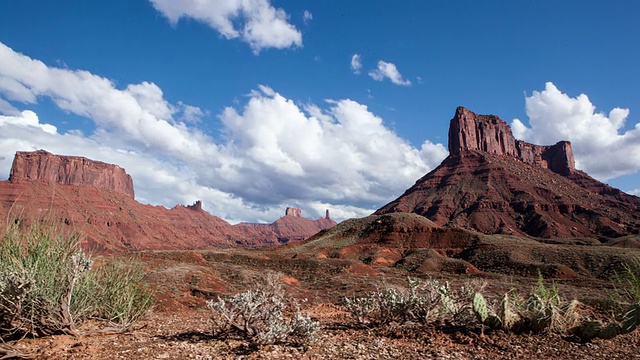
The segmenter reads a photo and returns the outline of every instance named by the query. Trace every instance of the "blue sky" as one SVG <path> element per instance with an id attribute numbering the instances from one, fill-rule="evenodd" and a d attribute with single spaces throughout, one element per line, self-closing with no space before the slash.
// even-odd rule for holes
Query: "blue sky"
<path id="1" fill-rule="evenodd" d="M 513 126 L 516 137 L 542 145 L 569 139 L 573 144 L 578 167 L 595 177 L 627 192 L 640 193 L 640 46 L 639 1 L 360 1 L 178 0 L 45 1 L 23 0 L 0 2 L 0 174 L 8 174 L 14 151 L 44 149 L 55 153 L 82 156 L 122 165 L 133 177 L 138 201 L 167 206 L 203 199 L 205 209 L 230 221 L 274 221 L 288 205 L 302 207 L 304 216 L 320 217 L 328 207 L 337 220 L 365 215 L 395 198 L 445 158 L 448 123 L 458 104 L 480 114 L 496 114 Z"/>

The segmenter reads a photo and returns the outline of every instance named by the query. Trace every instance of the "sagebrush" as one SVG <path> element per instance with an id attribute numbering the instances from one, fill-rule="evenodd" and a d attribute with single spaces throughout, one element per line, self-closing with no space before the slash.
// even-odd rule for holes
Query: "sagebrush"
<path id="1" fill-rule="evenodd" d="M 214 335 L 223 337 L 235 334 L 255 344 L 264 344 L 287 343 L 305 344 L 314 340 L 320 326 L 318 322 L 311 319 L 309 315 L 301 312 L 299 308 L 299 303 L 287 297 L 281 283 L 279 273 L 267 272 L 263 278 L 259 279 L 255 287 L 228 299 L 208 300 L 207 305 L 212 313 L 213 331 Z"/>

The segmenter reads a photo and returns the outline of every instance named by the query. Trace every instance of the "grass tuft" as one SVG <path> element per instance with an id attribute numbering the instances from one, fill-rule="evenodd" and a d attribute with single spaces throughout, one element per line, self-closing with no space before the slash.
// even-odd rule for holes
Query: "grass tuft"
<path id="1" fill-rule="evenodd" d="M 96 317 L 108 320 L 126 327 L 141 317 L 150 308 L 153 298 L 152 292 L 143 284 L 143 273 L 141 267 L 132 263 L 112 263 L 93 269 L 93 260 L 80 248 L 81 238 L 76 233 L 66 233 L 53 226 L 38 223 L 22 228 L 19 223 L 11 226 L 0 240 L 0 339 L 9 339 L 27 336 L 42 336 L 64 333 L 75 334 L 77 326 L 89 317 Z"/>

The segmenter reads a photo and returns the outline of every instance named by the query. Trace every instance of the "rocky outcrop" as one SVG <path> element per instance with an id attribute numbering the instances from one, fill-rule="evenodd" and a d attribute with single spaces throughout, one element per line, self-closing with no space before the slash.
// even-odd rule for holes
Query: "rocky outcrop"
<path id="1" fill-rule="evenodd" d="M 297 208 L 289 207 L 287 207 L 285 211 L 285 216 L 300 217 L 301 217 L 301 209 Z"/>
<path id="2" fill-rule="evenodd" d="M 601 183 L 575 168 L 570 142 L 560 142 L 551 146 L 541 146 L 515 140 L 507 123 L 493 115 L 478 115 L 460 106 L 450 124 L 449 135 L 450 155 L 435 169 L 420 179 L 400 197 L 379 209 L 375 214 L 406 212 L 422 215 L 439 225 L 473 230 L 488 234 L 503 234 L 526 235 L 549 238 L 580 237 L 611 238 L 640 233 L 640 198 L 628 194 Z"/>
<path id="3" fill-rule="evenodd" d="M 575 170 L 575 163 L 570 142 L 566 141 L 561 141 L 551 146 L 539 146 L 515 139 L 508 124 L 494 115 L 478 115 L 463 107 L 458 107 L 454 116 L 450 123 L 448 145 L 450 154 L 454 156 L 464 155 L 467 151 L 479 151 L 497 155 L 506 155 L 536 166 L 549 169 L 564 176 Z"/>
<path id="4" fill-rule="evenodd" d="M 43 150 L 32 152 L 17 152 L 14 159 L 10 173 L 9 181 L 14 183 L 19 182 L 41 181 L 65 185 L 88 186 L 120 193 L 134 199 L 134 189 L 131 177 L 119 166 L 75 156 L 65 156 L 55 155 Z"/>
<path id="5" fill-rule="evenodd" d="M 330 218 L 328 209 L 327 208 L 325 218 L 320 218 L 313 220 L 302 217 L 302 213 L 301 209 L 292 207 L 287 207 L 285 211 L 285 215 L 271 224 L 252 224 L 242 223 L 235 226 L 240 227 L 246 226 L 249 227 L 260 228 L 264 231 L 272 231 L 279 243 L 289 243 L 295 241 L 303 240 L 321 231 L 335 226 L 337 223 Z"/>
<path id="6" fill-rule="evenodd" d="M 186 206 L 189 209 L 196 211 L 202 211 L 202 202 L 201 200 L 197 200 L 194 204 Z"/>
<path id="7" fill-rule="evenodd" d="M 292 216 L 285 216 L 270 224 L 271 230 L 276 234 L 277 238 L 280 243 L 289 243 L 293 241 L 297 241 L 306 239 L 322 230 L 330 228 L 336 225 L 336 222 L 330 219 L 320 218 L 313 220 L 302 217 Z"/>

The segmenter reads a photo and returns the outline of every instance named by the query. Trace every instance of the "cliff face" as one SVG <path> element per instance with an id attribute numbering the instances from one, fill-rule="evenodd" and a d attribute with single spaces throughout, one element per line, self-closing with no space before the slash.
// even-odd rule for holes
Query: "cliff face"
<path id="1" fill-rule="evenodd" d="M 640 233 L 640 198 L 619 191 L 590 177 L 585 173 L 576 169 L 570 142 L 563 141 L 551 146 L 540 146 L 517 140 L 513 136 L 510 128 L 504 121 L 493 115 L 478 115 L 460 106 L 450 123 L 449 136 L 450 155 L 434 170 L 420 179 L 400 197 L 376 211 L 377 215 L 396 212 L 410 212 L 424 216 L 440 225 L 469 229 L 488 234 L 502 233 L 550 238 L 559 237 L 616 237 Z"/>
<path id="2" fill-rule="evenodd" d="M 496 116 L 492 115 L 479 115 L 472 112 L 463 107 L 458 107 L 454 116 L 450 123 L 448 145 L 450 154 L 454 156 L 463 155 L 469 151 L 480 151 L 496 155 L 504 155 L 516 158 L 526 163 L 549 169 L 562 175 L 567 175 L 575 169 L 575 163 L 570 142 L 566 141 L 561 141 L 551 146 L 539 146 L 515 139 L 508 124 Z"/>
<path id="3" fill-rule="evenodd" d="M 41 181 L 66 185 L 89 186 L 116 192 L 123 194 L 134 199 L 134 189 L 131 177 L 126 173 L 124 169 L 118 166 L 88 159 L 83 157 L 55 155 L 43 150 L 33 152 L 17 152 L 14 159 L 10 173 L 9 181 L 14 183 L 26 181 Z"/>

